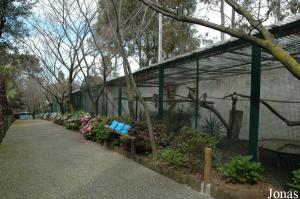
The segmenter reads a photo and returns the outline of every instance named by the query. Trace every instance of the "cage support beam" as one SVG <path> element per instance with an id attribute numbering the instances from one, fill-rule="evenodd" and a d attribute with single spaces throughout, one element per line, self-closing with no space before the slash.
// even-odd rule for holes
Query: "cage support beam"
<path id="1" fill-rule="evenodd" d="M 120 81 L 119 85 L 119 89 L 118 96 L 119 94 L 118 99 L 118 116 L 121 116 L 122 114 L 122 90 L 121 81 Z"/>
<path id="2" fill-rule="evenodd" d="M 252 48 L 252 54 L 251 75 L 251 92 L 250 107 L 249 138 L 248 151 L 251 156 L 252 154 L 253 160 L 257 161 L 258 159 L 258 144 L 259 122 L 260 102 L 261 72 L 261 48 L 257 46 L 253 45 Z"/>
<path id="3" fill-rule="evenodd" d="M 199 59 L 197 59 L 196 64 L 197 69 L 196 74 L 196 100 L 195 115 L 195 128 L 199 127 L 198 126 L 199 114 Z"/>
<path id="4" fill-rule="evenodd" d="M 159 120 L 162 120 L 163 118 L 163 103 L 164 87 L 164 65 L 162 65 L 159 69 L 159 94 L 158 111 L 158 116 Z"/>

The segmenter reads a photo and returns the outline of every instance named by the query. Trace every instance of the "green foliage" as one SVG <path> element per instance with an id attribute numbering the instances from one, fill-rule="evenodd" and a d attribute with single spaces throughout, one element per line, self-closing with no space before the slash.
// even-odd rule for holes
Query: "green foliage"
<path id="1" fill-rule="evenodd" d="M 220 136 L 220 135 L 225 133 L 224 128 L 224 127 L 216 117 L 210 115 L 209 118 L 205 118 L 205 119 L 201 121 L 200 128 L 202 132 L 207 134 L 210 135 L 216 136 Z"/>
<path id="2" fill-rule="evenodd" d="M 65 114 L 62 116 L 59 115 L 55 117 L 53 122 L 56 124 L 60 125 L 64 125 L 67 129 L 75 131 L 78 131 L 81 127 L 81 122 L 80 120 L 83 115 L 86 114 L 85 112 L 81 111 L 77 111 L 73 112 L 69 112 Z"/>
<path id="3" fill-rule="evenodd" d="M 149 12 L 147 7 L 143 6 L 142 2 L 130 0 L 124 0 L 122 3 L 122 8 L 120 14 L 122 16 L 120 23 L 126 26 L 126 31 L 122 32 L 125 45 L 129 55 L 136 55 L 139 51 L 143 52 L 141 58 L 141 67 L 148 66 L 150 62 L 154 63 L 157 62 L 157 44 L 158 20 L 154 17 L 153 12 Z M 200 44 L 199 38 L 197 36 L 197 31 L 192 24 L 182 23 L 168 18 L 164 18 L 164 26 L 163 37 L 164 39 L 163 48 L 166 58 L 177 55 L 182 53 L 191 51 L 198 48 Z M 119 17 L 115 15 L 112 4 L 109 3 L 105 6 L 100 3 L 100 10 L 97 23 L 96 25 L 99 38 L 106 40 L 110 39 L 113 29 L 110 25 L 107 13 L 115 19 Z M 169 0 L 164 2 L 168 7 L 173 8 L 178 7 L 178 12 L 182 12 L 187 15 L 192 16 L 196 10 L 197 6 L 197 0 Z M 146 29 L 138 36 L 140 40 L 132 42 L 137 36 L 137 27 L 142 27 Z M 116 53 L 115 46 L 112 44 L 108 49 L 112 54 Z M 115 1 L 115 5 L 118 9 L 120 1 Z M 140 19 L 149 19 L 147 23 Z M 136 13 L 135 17 L 132 17 L 132 13 Z"/>
<path id="4" fill-rule="evenodd" d="M 259 181 L 262 180 L 262 175 L 263 169 L 260 163 L 259 163 L 252 161 L 252 156 L 237 156 L 233 158 L 227 163 L 226 163 L 223 169 L 223 173 L 225 177 L 228 182 L 236 183 L 240 183 L 255 184 Z"/>
<path id="5" fill-rule="evenodd" d="M 71 117 L 71 118 L 64 122 L 64 126 L 68 129 L 70 130 L 77 131 L 81 128 L 81 124 L 80 119 L 74 118 Z"/>
<path id="6" fill-rule="evenodd" d="M 8 39 L 13 36 L 14 37 L 23 37 L 27 32 L 25 28 L 25 25 L 24 18 L 28 17 L 31 13 L 30 11 L 33 5 L 34 1 L 30 0 L 4 0 L 6 1 L 1 1 L 0 8 L 1 13 L 0 18 L 1 22 L 0 35 L 0 42 L 2 42 Z"/>
<path id="7" fill-rule="evenodd" d="M 166 161 L 170 163 L 175 166 L 182 167 L 187 167 L 188 165 L 189 159 L 187 154 L 183 153 L 179 150 L 172 148 L 166 148 L 161 151 L 161 152 L 157 154 L 156 158 L 162 160 Z"/>
<path id="8" fill-rule="evenodd" d="M 167 148 L 163 149 L 159 152 L 155 158 L 166 161 L 177 167 L 184 167 L 188 168 L 192 170 L 199 170 L 203 168 L 204 153 L 205 147 L 210 147 L 214 150 L 218 141 L 218 139 L 214 137 L 207 134 L 203 133 L 198 130 L 190 128 L 183 128 L 179 134 L 174 140 L 171 146 Z"/>
<path id="9" fill-rule="evenodd" d="M 166 125 L 168 131 L 178 133 L 182 127 L 187 126 L 191 126 L 192 111 L 186 111 L 179 109 L 181 110 L 175 111 L 169 111 L 165 113 L 165 119 L 164 121 Z"/>
<path id="10" fill-rule="evenodd" d="M 290 191 L 296 191 L 300 192 L 300 169 L 296 170 L 295 170 L 291 173 L 293 174 L 293 178 L 292 178 L 290 183 L 288 184 Z"/>
<path id="11" fill-rule="evenodd" d="M 58 125 L 62 125 L 61 126 L 65 123 L 64 122 L 61 116 L 58 116 L 54 118 L 53 122 Z"/>
<path id="12" fill-rule="evenodd" d="M 189 128 L 186 127 L 182 129 L 179 135 L 175 138 L 174 142 L 175 146 L 181 148 L 182 150 L 186 150 L 188 149 L 190 150 L 195 147 L 196 148 L 200 149 L 201 151 L 204 150 L 205 147 L 209 147 L 213 149 L 214 150 L 219 141 L 219 138 L 215 136 L 213 136 L 209 134 L 204 133 L 201 131 L 197 129 Z"/>
<path id="13" fill-rule="evenodd" d="M 115 133 L 113 133 L 113 131 L 103 126 L 108 125 L 115 119 L 111 117 L 101 117 L 98 124 L 95 124 L 97 125 L 93 127 L 92 134 L 92 138 L 94 141 L 98 141 L 102 143 L 106 143 L 111 144 L 113 141 L 116 145 L 116 141 L 115 140 L 119 139 L 120 136 Z"/>

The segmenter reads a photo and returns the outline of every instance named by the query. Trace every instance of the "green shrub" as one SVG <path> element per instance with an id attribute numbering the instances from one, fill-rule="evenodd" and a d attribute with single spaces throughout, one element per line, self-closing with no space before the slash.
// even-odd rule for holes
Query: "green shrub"
<path id="1" fill-rule="evenodd" d="M 71 117 L 71 118 L 64 122 L 64 126 L 68 129 L 70 130 L 77 131 L 81 128 L 81 124 L 80 119 L 75 118 Z"/>
<path id="2" fill-rule="evenodd" d="M 111 144 L 114 140 L 119 139 L 120 136 L 109 129 L 104 127 L 104 125 L 108 125 L 112 122 L 113 118 L 109 117 L 101 117 L 98 124 L 95 124 L 97 125 L 93 127 L 92 134 L 92 138 L 94 141 L 98 141 L 102 143 L 106 143 Z"/>
<path id="3" fill-rule="evenodd" d="M 206 147 L 210 147 L 214 150 L 219 141 L 219 137 L 214 136 L 204 133 L 203 134 L 200 130 L 184 127 L 181 131 L 179 135 L 175 138 L 173 145 L 178 148 L 179 148 L 184 152 L 192 152 L 191 148 L 197 148 L 203 152 Z"/>
<path id="4" fill-rule="evenodd" d="M 63 120 L 63 124 L 66 128 L 70 130 L 77 131 L 81 128 L 81 120 L 80 122 L 81 117 L 88 113 L 86 113 L 82 111 L 76 111 L 74 112 L 69 112 L 63 115 L 63 117 L 61 119 Z"/>
<path id="5" fill-rule="evenodd" d="M 300 169 L 296 170 L 295 170 L 291 173 L 293 174 L 293 178 L 292 178 L 290 183 L 288 184 L 290 191 L 298 191 L 299 193 L 300 189 Z"/>
<path id="6" fill-rule="evenodd" d="M 176 110 L 166 111 L 164 119 L 164 122 L 166 126 L 166 129 L 170 132 L 179 133 L 183 126 L 191 126 L 191 119 L 193 116 L 191 111 L 185 111 L 181 109 L 178 110 Z"/>
<path id="7" fill-rule="evenodd" d="M 187 167 L 188 165 L 189 158 L 188 158 L 187 154 L 185 154 L 176 149 L 170 148 L 166 148 L 161 151 L 161 152 L 157 154 L 156 158 L 162 160 L 166 161 L 175 166 L 182 167 Z"/>
<path id="8" fill-rule="evenodd" d="M 223 173 L 225 177 L 228 182 L 236 183 L 240 183 L 255 184 L 259 181 L 262 180 L 262 175 L 263 169 L 260 163 L 259 163 L 252 161 L 252 156 L 241 156 L 241 155 L 233 158 L 227 163 L 225 165 L 223 169 Z"/>
<path id="9" fill-rule="evenodd" d="M 181 131 L 168 148 L 162 149 L 160 153 L 154 158 L 166 161 L 177 167 L 185 167 L 190 169 L 196 171 L 202 170 L 203 166 L 204 155 L 204 151 L 206 147 L 210 147 L 215 149 L 218 140 L 214 137 L 191 128 L 183 128 Z"/>
<path id="10" fill-rule="evenodd" d="M 65 123 L 64 122 L 62 118 L 62 116 L 58 116 L 54 118 L 53 122 L 58 125 L 62 125 L 61 126 Z"/>

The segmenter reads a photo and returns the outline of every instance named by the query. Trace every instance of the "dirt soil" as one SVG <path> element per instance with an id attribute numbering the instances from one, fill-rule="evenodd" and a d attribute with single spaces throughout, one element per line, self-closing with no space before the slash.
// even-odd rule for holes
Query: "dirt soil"
<path id="1" fill-rule="evenodd" d="M 247 154 L 248 146 L 248 141 L 242 140 L 234 140 L 226 139 L 226 138 L 222 140 L 221 141 L 218 146 L 219 152 L 218 156 L 222 156 L 221 157 L 217 157 L 220 164 L 223 164 L 232 157 L 238 155 L 245 155 Z M 290 178 L 290 171 L 279 168 L 276 168 L 276 165 L 272 166 L 265 164 L 263 164 L 264 171 L 263 175 L 264 179 L 263 180 L 264 182 L 258 184 L 257 186 L 262 187 L 267 184 L 271 184 L 275 187 L 280 190 L 286 189 L 286 185 L 288 182 Z"/>

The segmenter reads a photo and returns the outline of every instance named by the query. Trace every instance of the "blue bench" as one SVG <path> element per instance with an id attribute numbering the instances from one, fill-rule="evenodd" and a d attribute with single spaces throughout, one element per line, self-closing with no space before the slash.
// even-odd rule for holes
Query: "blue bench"
<path id="1" fill-rule="evenodd" d="M 109 129 L 125 138 L 129 139 L 131 142 L 131 156 L 133 157 L 135 154 L 136 150 L 135 143 L 136 137 L 132 136 L 129 135 L 128 132 L 131 128 L 131 126 L 125 123 L 120 122 L 116 120 L 113 120 L 110 125 L 105 125 L 104 127 Z"/>

